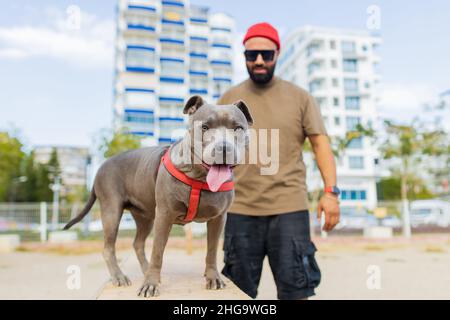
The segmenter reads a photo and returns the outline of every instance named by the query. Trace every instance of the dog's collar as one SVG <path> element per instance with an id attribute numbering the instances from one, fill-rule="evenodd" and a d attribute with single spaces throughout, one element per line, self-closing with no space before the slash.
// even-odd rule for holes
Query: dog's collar
<path id="1" fill-rule="evenodd" d="M 170 158 L 170 153 L 171 147 L 169 147 L 161 159 L 161 163 L 172 176 L 178 180 L 190 186 L 191 190 L 189 199 L 189 203 L 186 216 L 184 220 L 185 222 L 189 222 L 193 220 L 197 213 L 200 197 L 201 190 L 209 191 L 212 192 L 209 187 L 207 183 L 199 180 L 194 179 L 189 177 L 184 173 L 175 167 Z M 234 189 L 234 181 L 227 181 L 221 185 L 217 192 L 221 192 L 230 191 Z"/>

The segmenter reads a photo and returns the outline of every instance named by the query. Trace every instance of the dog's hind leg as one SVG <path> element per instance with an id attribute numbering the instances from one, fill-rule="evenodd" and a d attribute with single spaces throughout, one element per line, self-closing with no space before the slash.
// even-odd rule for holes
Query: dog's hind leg
<path id="1" fill-rule="evenodd" d="M 133 245 L 136 255 L 141 267 L 142 272 L 145 274 L 148 266 L 148 261 L 145 254 L 145 242 L 152 229 L 154 220 L 143 216 L 134 210 L 130 209 L 133 215 L 134 219 L 136 223 L 137 230 Z"/>
<path id="2" fill-rule="evenodd" d="M 104 246 L 103 255 L 111 276 L 111 280 L 114 286 L 127 286 L 131 285 L 131 281 L 124 275 L 118 265 L 116 256 L 115 247 L 119 226 L 123 211 L 123 208 L 121 203 L 108 199 L 109 201 L 100 201 L 102 220 L 104 235 Z"/>

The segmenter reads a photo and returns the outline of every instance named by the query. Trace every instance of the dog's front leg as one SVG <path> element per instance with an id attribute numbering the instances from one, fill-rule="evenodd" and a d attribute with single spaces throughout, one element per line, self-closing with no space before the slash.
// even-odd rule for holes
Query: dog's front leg
<path id="1" fill-rule="evenodd" d="M 159 295 L 160 277 L 164 252 L 172 225 L 172 221 L 169 214 L 156 208 L 154 227 L 154 236 L 152 253 L 150 263 L 145 274 L 144 282 L 139 290 L 138 295 L 146 297 L 157 296 Z"/>
<path id="2" fill-rule="evenodd" d="M 206 277 L 206 289 L 221 289 L 225 287 L 225 283 L 223 281 L 220 277 L 217 268 L 217 252 L 219 239 L 222 232 L 226 217 L 226 213 L 208 221 L 207 224 L 207 246 L 206 265 L 205 272 L 204 276 Z"/>

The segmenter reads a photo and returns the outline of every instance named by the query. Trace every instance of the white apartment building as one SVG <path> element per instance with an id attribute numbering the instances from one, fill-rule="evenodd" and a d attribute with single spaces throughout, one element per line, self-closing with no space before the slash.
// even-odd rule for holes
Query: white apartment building
<path id="1" fill-rule="evenodd" d="M 347 132 L 353 130 L 357 124 L 375 127 L 377 122 L 377 105 L 379 98 L 378 87 L 380 79 L 379 68 L 380 58 L 378 52 L 381 39 L 365 31 L 344 30 L 306 26 L 297 29 L 290 33 L 283 41 L 281 54 L 277 68 L 277 75 L 302 87 L 312 94 L 320 107 L 327 131 L 330 136 L 344 137 Z M 337 184 L 341 190 L 341 207 L 343 212 L 361 208 L 373 209 L 377 205 L 376 183 L 378 158 L 377 149 L 368 138 L 360 138 L 353 141 L 337 159 Z M 313 162 L 311 154 L 304 156 L 307 169 L 307 183 L 310 190 L 323 187 L 321 178 L 317 168 Z"/>
<path id="2" fill-rule="evenodd" d="M 127 127 L 131 133 L 145 137 L 144 144 L 153 145 L 171 142 L 185 130 L 187 118 L 183 113 L 183 105 L 191 95 L 200 95 L 207 101 L 212 102 L 231 86 L 233 70 L 232 61 L 232 46 L 234 30 L 234 19 L 227 15 L 220 13 L 210 14 L 208 7 L 190 5 L 188 0 L 119 0 L 117 14 L 117 25 L 114 96 L 114 127 Z"/>

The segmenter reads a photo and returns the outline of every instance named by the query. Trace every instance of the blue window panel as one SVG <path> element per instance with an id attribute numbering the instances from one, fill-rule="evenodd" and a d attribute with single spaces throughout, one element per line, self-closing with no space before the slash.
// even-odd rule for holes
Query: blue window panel
<path id="1" fill-rule="evenodd" d="M 213 27 L 210 29 L 213 31 L 220 31 L 231 32 L 231 29 L 229 28 Z"/>
<path id="2" fill-rule="evenodd" d="M 162 1 L 162 5 L 174 6 L 183 7 L 184 7 L 184 4 L 180 2 L 172 1 Z"/>
<path id="3" fill-rule="evenodd" d="M 131 50 L 135 49 L 140 50 L 146 50 L 154 52 L 155 50 L 155 48 L 153 47 L 144 46 L 134 45 L 127 45 L 127 50 L 128 50 L 132 49 Z"/>
<path id="4" fill-rule="evenodd" d="M 154 111 L 153 110 L 137 109 L 124 109 L 125 113 L 135 113 L 150 114 L 154 114 Z"/>
<path id="5" fill-rule="evenodd" d="M 131 72 L 149 73 L 154 73 L 155 71 L 155 69 L 154 68 L 136 67 L 131 67 L 127 66 L 126 69 L 126 71 Z"/>
<path id="6" fill-rule="evenodd" d="M 184 79 L 182 78 L 163 77 L 160 77 L 160 81 L 165 82 L 180 83 L 184 83 Z"/>
<path id="7" fill-rule="evenodd" d="M 153 32 L 155 32 L 155 28 L 150 26 L 140 25 L 128 24 L 128 29 L 132 29 L 143 30 Z"/>
<path id="8" fill-rule="evenodd" d="M 216 43 L 212 44 L 212 47 L 220 48 L 224 48 L 231 49 L 231 45 L 225 44 Z"/>
<path id="9" fill-rule="evenodd" d="M 360 108 L 360 98 L 358 97 L 346 97 L 345 100 L 345 105 L 346 109 L 351 110 L 359 110 Z"/>
<path id="10" fill-rule="evenodd" d="M 149 6 L 133 5 L 128 5 L 128 9 L 146 10 L 149 11 L 156 12 L 156 8 L 154 7 Z"/>
<path id="11" fill-rule="evenodd" d="M 171 24 L 180 25 L 184 26 L 184 22 L 183 21 L 173 20 L 163 19 L 162 18 L 161 23 L 166 24 Z"/>
<path id="12" fill-rule="evenodd" d="M 189 73 L 191 75 L 204 76 L 208 76 L 208 72 L 196 71 L 190 70 Z"/>
<path id="13" fill-rule="evenodd" d="M 341 45 L 342 49 L 343 52 L 348 53 L 354 53 L 355 51 L 355 42 L 351 41 L 342 41 Z"/>
<path id="14" fill-rule="evenodd" d="M 341 199 L 344 200 L 348 200 L 348 191 L 346 190 L 341 190 Z"/>
<path id="15" fill-rule="evenodd" d="M 213 94 L 213 99 L 217 99 L 220 98 L 220 94 L 215 94 L 214 96 Z"/>
<path id="16" fill-rule="evenodd" d="M 353 190 L 351 190 L 350 193 L 350 199 L 353 200 L 358 200 L 357 193 L 357 191 Z"/>
<path id="17" fill-rule="evenodd" d="M 160 42 L 171 43 L 177 44 L 184 45 L 184 41 L 183 40 L 179 40 L 167 38 L 160 38 Z"/>
<path id="18" fill-rule="evenodd" d="M 184 63 L 184 60 L 183 59 L 171 58 L 161 57 L 160 60 L 162 62 L 167 61 L 171 62 L 175 62 Z"/>
<path id="19" fill-rule="evenodd" d="M 162 121 L 171 121 L 180 122 L 184 122 L 184 118 L 172 117 L 160 117 L 159 120 Z"/>
<path id="20" fill-rule="evenodd" d="M 159 97 L 160 102 L 161 101 L 176 102 L 183 103 L 184 101 L 184 99 L 182 98 L 165 97 L 164 97 Z"/>
<path id="21" fill-rule="evenodd" d="M 233 81 L 229 78 L 221 78 L 217 77 L 212 79 L 215 81 L 222 82 L 227 82 L 231 83 Z"/>
<path id="22" fill-rule="evenodd" d="M 131 134 L 143 136 L 154 136 L 154 133 L 153 132 L 141 131 L 131 131 Z"/>
<path id="23" fill-rule="evenodd" d="M 357 125 L 361 123 L 361 118 L 359 117 L 346 117 L 346 125 L 347 131 L 355 131 L 357 127 Z"/>
<path id="24" fill-rule="evenodd" d="M 360 193 L 360 198 L 361 200 L 365 200 L 367 199 L 366 195 L 366 191 L 365 190 L 361 190 Z"/>
<path id="25" fill-rule="evenodd" d="M 125 88 L 125 92 L 140 92 L 153 93 L 156 91 L 152 89 L 135 88 Z"/>
<path id="26" fill-rule="evenodd" d="M 344 87 L 345 91 L 357 91 L 358 89 L 358 80 L 356 79 L 344 79 Z"/>
<path id="27" fill-rule="evenodd" d="M 357 59 L 344 59 L 343 62 L 343 70 L 346 72 L 357 72 L 358 67 L 357 69 L 358 64 L 357 63 Z"/>
<path id="28" fill-rule="evenodd" d="M 364 157 L 362 156 L 349 156 L 349 168 L 354 169 L 363 169 L 364 167 Z"/>
<path id="29" fill-rule="evenodd" d="M 231 67 L 231 61 L 217 60 L 213 60 L 212 59 L 211 64 L 220 65 L 230 65 Z"/>
<path id="30" fill-rule="evenodd" d="M 206 89 L 190 89 L 190 94 L 206 94 L 204 95 L 208 94 L 208 90 Z"/>
<path id="31" fill-rule="evenodd" d="M 350 149 L 361 149 L 362 147 L 362 141 L 363 141 L 362 137 L 358 137 L 351 140 L 347 147 Z"/>
<path id="32" fill-rule="evenodd" d="M 199 23 L 208 23 L 208 20 L 207 19 L 197 18 L 190 18 L 191 23 L 192 22 Z"/>
<path id="33" fill-rule="evenodd" d="M 208 38 L 204 37 L 191 36 L 190 39 L 191 40 L 196 41 L 200 41 L 207 42 L 208 40 Z"/>

